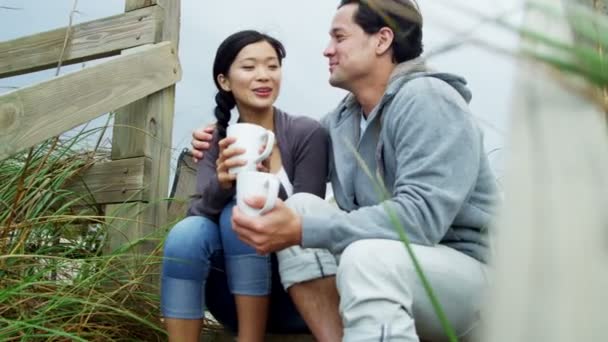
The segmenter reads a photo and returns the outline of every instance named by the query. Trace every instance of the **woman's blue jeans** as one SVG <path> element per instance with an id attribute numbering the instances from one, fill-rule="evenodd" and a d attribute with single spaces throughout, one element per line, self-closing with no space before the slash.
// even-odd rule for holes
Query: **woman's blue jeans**
<path id="1" fill-rule="evenodd" d="M 278 266 L 275 256 L 259 256 L 255 250 L 238 239 L 231 226 L 231 215 L 234 201 L 224 208 L 218 224 L 204 217 L 194 216 L 188 217 L 178 223 L 169 233 L 165 242 L 162 273 L 161 296 L 161 308 L 163 317 L 181 319 L 199 319 L 203 317 L 205 308 L 228 329 L 235 331 L 238 327 L 234 294 L 257 296 L 270 295 L 270 303 L 268 330 L 272 332 L 306 332 L 307 329 L 286 292 L 282 288 L 278 274 Z"/>

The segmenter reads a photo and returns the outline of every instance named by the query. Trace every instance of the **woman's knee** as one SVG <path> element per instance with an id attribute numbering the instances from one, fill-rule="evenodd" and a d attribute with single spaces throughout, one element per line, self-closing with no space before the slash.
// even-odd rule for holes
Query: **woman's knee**
<path id="1" fill-rule="evenodd" d="M 241 240 L 233 229 L 231 221 L 232 213 L 232 209 L 235 205 L 235 201 L 232 201 L 224 208 L 220 217 L 220 229 L 222 248 L 225 256 L 230 256 L 257 255 L 255 249 L 245 243 Z"/>
<path id="2" fill-rule="evenodd" d="M 171 230 L 167 236 L 164 246 L 164 255 L 167 256 L 193 258 L 201 253 L 205 253 L 209 256 L 220 247 L 220 243 L 218 227 L 214 222 L 204 217 L 196 216 L 191 216 L 177 223 Z"/>

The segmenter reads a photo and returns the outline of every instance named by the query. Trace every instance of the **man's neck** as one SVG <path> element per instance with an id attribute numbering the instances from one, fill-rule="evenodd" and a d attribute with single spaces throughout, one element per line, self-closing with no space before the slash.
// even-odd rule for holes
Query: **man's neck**
<path id="1" fill-rule="evenodd" d="M 265 128 L 270 130 L 274 130 L 274 109 L 273 107 L 259 111 L 251 109 L 245 108 L 238 108 L 240 120 L 243 122 L 259 125 Z"/>
<path id="2" fill-rule="evenodd" d="M 361 79 L 351 90 L 361 107 L 363 111 L 363 115 L 367 118 L 368 116 L 378 104 L 382 98 L 386 90 L 390 76 L 396 65 L 391 63 L 386 63 L 380 65 L 370 74 L 365 79 Z"/>

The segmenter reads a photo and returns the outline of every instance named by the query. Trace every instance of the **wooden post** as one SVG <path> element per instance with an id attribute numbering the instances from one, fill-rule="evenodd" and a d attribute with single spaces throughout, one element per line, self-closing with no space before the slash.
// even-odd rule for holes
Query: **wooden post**
<path id="1" fill-rule="evenodd" d="M 608 132 L 599 108 L 561 85 L 559 81 L 540 67 L 522 62 L 516 87 L 509 140 L 510 152 L 507 165 L 505 202 L 497 226 L 496 255 L 493 261 L 492 288 L 484 323 L 485 330 L 479 341 L 505 342 L 528 341 L 568 342 L 573 341 L 608 341 L 605 310 L 608 303 L 608 238 L 606 209 L 608 205 Z M 561 23 L 531 11 L 525 18 L 528 27 L 561 40 L 569 38 L 570 33 L 566 19 Z M 542 4 L 565 11 L 560 0 L 541 0 Z M 527 42 L 529 48 L 540 48 Z"/>
<path id="2" fill-rule="evenodd" d="M 122 208 L 118 205 L 107 205 L 105 214 L 118 217 L 113 222 L 117 232 L 111 235 L 111 245 L 116 246 L 128 241 L 132 241 L 157 233 L 160 228 L 164 228 L 167 221 L 167 203 L 163 200 L 168 197 L 169 177 L 175 97 L 175 86 L 171 86 L 116 111 L 115 126 L 113 133 L 112 154 L 112 160 L 146 157 L 150 159 L 150 169 L 146 171 L 149 202 L 134 202 L 128 209 Z M 177 52 L 179 41 L 180 17 L 181 0 L 126 0 L 126 12 L 157 4 L 162 10 L 162 21 L 161 30 L 157 35 L 157 42 L 164 41 L 172 41 Z M 149 253 L 157 243 L 145 243 L 136 250 L 142 253 Z"/>

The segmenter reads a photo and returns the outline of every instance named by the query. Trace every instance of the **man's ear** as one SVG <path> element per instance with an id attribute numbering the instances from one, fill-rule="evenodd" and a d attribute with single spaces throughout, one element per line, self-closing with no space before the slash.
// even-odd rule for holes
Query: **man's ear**
<path id="1" fill-rule="evenodd" d="M 217 76 L 217 80 L 220 86 L 223 90 L 227 92 L 231 91 L 230 83 L 229 79 L 222 74 L 220 74 Z"/>
<path id="2" fill-rule="evenodd" d="M 392 44 L 394 39 L 394 34 L 393 30 L 388 27 L 383 27 L 376 33 L 377 37 L 376 54 L 381 55 L 385 54 L 386 52 L 390 50 Z"/>

